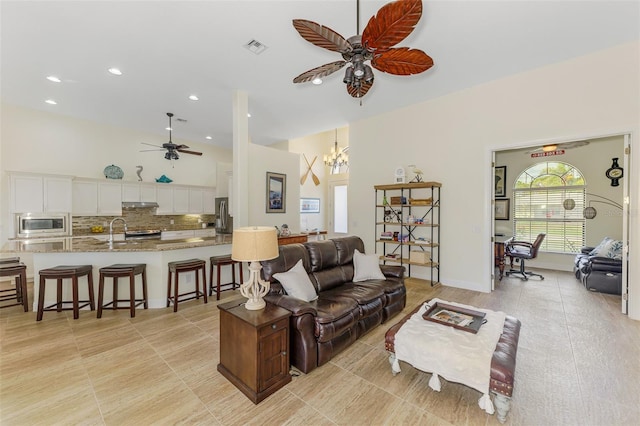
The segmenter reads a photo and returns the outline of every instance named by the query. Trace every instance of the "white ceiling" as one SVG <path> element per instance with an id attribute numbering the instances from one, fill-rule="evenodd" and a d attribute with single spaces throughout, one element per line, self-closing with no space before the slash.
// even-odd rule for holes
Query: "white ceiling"
<path id="1" fill-rule="evenodd" d="M 294 76 L 320 65 L 341 59 L 337 53 L 318 48 L 302 39 L 290 23 L 295 18 L 308 19 L 331 28 L 347 38 L 356 34 L 356 0 L 240 1 L 1 1 L 1 95 L 4 102 L 158 134 L 159 143 L 166 141 L 167 111 L 189 121 L 174 124 L 174 138 L 204 142 L 207 134 L 217 146 L 232 147 L 232 93 L 236 88 L 249 93 L 250 133 L 253 143 L 266 144 L 325 131 L 361 119 L 514 74 L 640 38 L 640 10 L 639 1 L 454 1 L 423 1 L 424 13 L 414 32 L 399 45 L 422 49 L 434 59 L 434 67 L 421 75 L 397 77 L 374 70 L 376 82 L 361 104 L 346 93 L 341 70 L 326 78 L 323 85 L 292 84 Z M 386 1 L 361 0 L 361 30 L 368 20 Z M 269 47 L 259 56 L 242 47 L 253 38 Z M 118 67 L 125 73 L 118 78 L 107 73 L 108 67 Z M 51 74 L 64 80 L 56 85 L 44 79 Z M 196 93 L 201 100 L 193 102 L 186 97 Z M 54 107 L 43 102 L 50 98 L 59 102 Z"/>

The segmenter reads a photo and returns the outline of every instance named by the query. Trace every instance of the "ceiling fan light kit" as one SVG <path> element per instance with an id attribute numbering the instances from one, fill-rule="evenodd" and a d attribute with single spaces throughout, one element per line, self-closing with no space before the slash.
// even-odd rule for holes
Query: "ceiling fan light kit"
<path id="1" fill-rule="evenodd" d="M 172 142 L 172 118 L 174 114 L 169 112 L 165 114 L 169 117 L 169 126 L 165 129 L 169 131 L 169 142 L 165 143 L 162 146 L 145 143 L 141 144 L 157 147 L 159 149 L 147 150 L 142 151 L 149 151 L 166 150 L 164 158 L 168 160 L 177 160 L 180 158 L 178 153 L 184 153 L 193 155 L 202 156 L 202 153 L 200 152 L 188 150 L 189 146 L 182 144 L 176 144 Z M 178 121 L 182 121 L 179 118 Z"/>
<path id="2" fill-rule="evenodd" d="M 357 35 L 346 39 L 332 29 L 307 20 L 293 19 L 293 26 L 304 39 L 316 46 L 340 53 L 344 60 L 329 63 L 305 72 L 293 79 L 293 83 L 301 83 L 321 79 L 347 66 L 343 80 L 349 94 L 353 97 L 359 99 L 366 95 L 371 88 L 375 78 L 371 67 L 380 71 L 396 75 L 408 75 L 422 73 L 433 66 L 433 59 L 420 50 L 403 47 L 396 48 L 392 47 L 403 40 L 412 32 L 422 15 L 422 0 L 397 0 L 383 6 L 375 16 L 371 17 L 362 34 L 359 29 L 359 0 L 357 0 Z M 364 63 L 369 60 L 371 65 Z"/>

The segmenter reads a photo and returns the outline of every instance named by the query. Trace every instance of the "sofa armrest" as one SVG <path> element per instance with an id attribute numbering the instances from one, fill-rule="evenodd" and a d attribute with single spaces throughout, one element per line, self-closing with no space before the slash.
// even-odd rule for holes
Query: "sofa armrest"
<path id="1" fill-rule="evenodd" d="M 268 302 L 276 305 L 292 312 L 292 316 L 300 316 L 306 314 L 310 314 L 315 317 L 317 313 L 316 309 L 313 307 L 311 303 L 298 299 L 288 295 L 274 294 L 269 294 L 263 298 Z"/>
<path id="2" fill-rule="evenodd" d="M 595 247 L 586 246 L 581 248 L 581 252 L 582 254 L 586 254 L 588 255 Z"/>
<path id="3" fill-rule="evenodd" d="M 401 279 L 404 278 L 405 269 L 403 266 L 395 265 L 380 265 L 380 268 L 382 272 L 386 277 L 395 278 Z"/>
<path id="4" fill-rule="evenodd" d="M 618 259 L 614 259 L 606 257 L 591 256 L 587 263 L 589 269 L 592 270 L 620 271 L 622 270 L 622 261 Z"/>

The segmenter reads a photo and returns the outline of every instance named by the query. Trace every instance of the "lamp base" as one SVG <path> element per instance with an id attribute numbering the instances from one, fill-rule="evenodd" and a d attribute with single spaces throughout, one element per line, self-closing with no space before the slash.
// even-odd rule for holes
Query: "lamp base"
<path id="1" fill-rule="evenodd" d="M 266 302 L 262 299 L 249 299 L 245 304 L 245 308 L 248 310 L 260 310 L 265 308 L 266 304 Z"/>
<path id="2" fill-rule="evenodd" d="M 262 298 L 269 292 L 270 284 L 268 281 L 264 281 L 260 279 L 260 271 L 262 267 L 258 261 L 251 261 L 249 267 L 250 275 L 249 280 L 244 283 L 240 286 L 240 291 L 242 295 L 248 299 L 244 306 L 248 310 L 259 310 L 265 308 L 266 303 Z"/>

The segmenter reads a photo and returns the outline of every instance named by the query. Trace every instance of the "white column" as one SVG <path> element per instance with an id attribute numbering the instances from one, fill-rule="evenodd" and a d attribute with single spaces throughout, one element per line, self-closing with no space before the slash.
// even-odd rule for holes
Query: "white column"
<path id="1" fill-rule="evenodd" d="M 249 142 L 248 119 L 248 94 L 244 91 L 238 90 L 234 90 L 232 103 L 233 107 L 233 178 L 232 183 L 233 197 L 232 201 L 233 203 L 232 210 L 234 213 L 233 219 L 234 228 L 248 226 L 249 208 Z"/>

